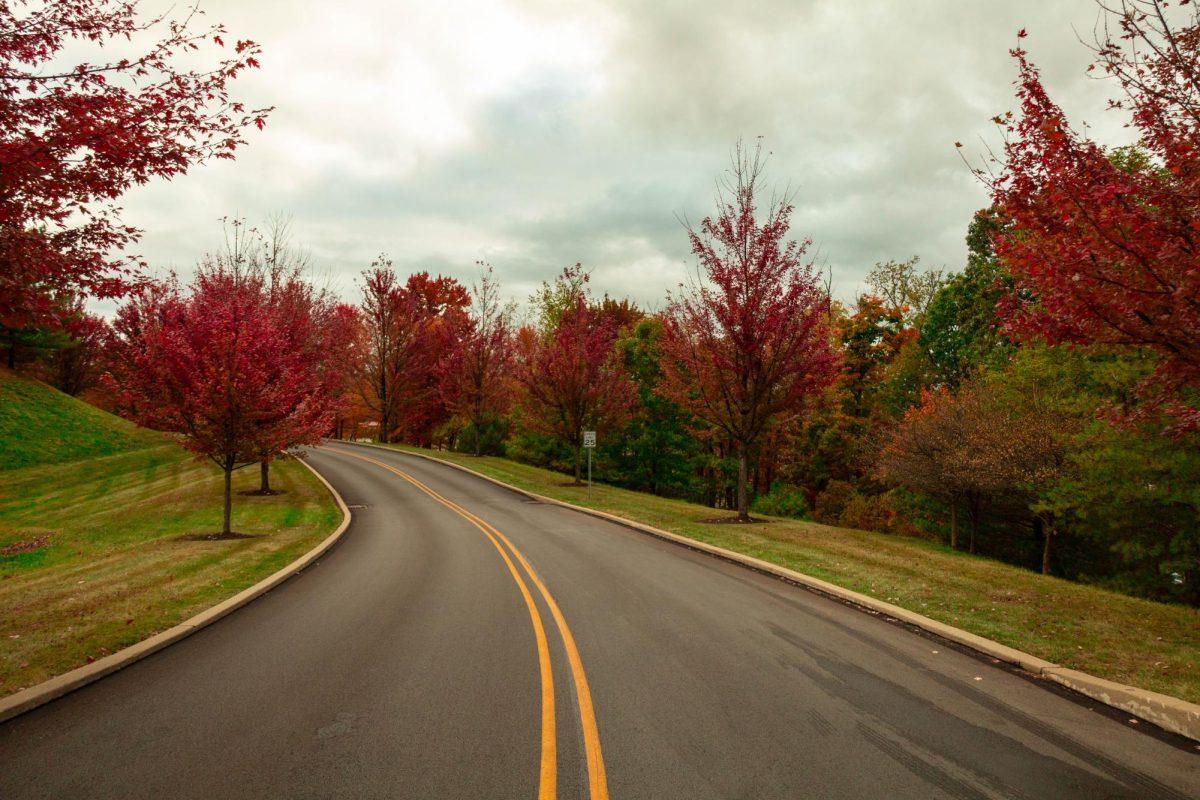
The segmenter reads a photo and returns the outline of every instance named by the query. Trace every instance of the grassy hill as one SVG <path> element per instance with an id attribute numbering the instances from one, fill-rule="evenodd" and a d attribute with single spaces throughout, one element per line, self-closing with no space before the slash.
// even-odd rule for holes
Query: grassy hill
<path id="1" fill-rule="evenodd" d="M 197 536 L 220 530 L 223 477 L 214 465 L 197 459 L 166 436 L 141 428 L 34 381 L 0 370 L 0 609 L 0 696 L 28 686 L 148 637 L 246 588 L 310 549 L 333 529 L 341 515 L 327 491 L 303 465 L 287 459 L 273 466 L 272 482 L 284 495 L 235 498 L 233 527 L 248 538 L 225 541 L 197 540 Z M 235 472 L 235 490 L 257 488 L 257 469 Z"/>
<path id="2" fill-rule="evenodd" d="M 460 464 L 523 489 L 649 524 L 681 535 L 765 560 L 894 604 L 1054 662 L 1098 676 L 1200 703 L 1200 609 L 1154 602 L 1040 574 L 922 540 L 830 526 L 801 520 L 774 518 L 767 524 L 735 525 L 709 524 L 712 508 L 598 484 L 590 489 L 565 485 L 561 474 L 500 458 L 467 455 L 399 446 Z"/>
<path id="3" fill-rule="evenodd" d="M 0 470 L 10 470 L 42 464 L 52 464 L 90 457 L 104 456 L 163 443 L 162 435 L 142 429 L 131 423 L 62 393 L 43 383 L 19 376 L 7 370 L 0 371 Z"/>

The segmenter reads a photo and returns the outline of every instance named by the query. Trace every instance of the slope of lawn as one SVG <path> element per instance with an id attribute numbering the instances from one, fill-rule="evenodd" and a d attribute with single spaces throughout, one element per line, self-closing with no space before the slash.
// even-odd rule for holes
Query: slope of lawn
<path id="1" fill-rule="evenodd" d="M 774 563 L 905 608 L 1076 670 L 1200 703 L 1200 609 L 1157 603 L 1042 575 L 926 541 L 786 519 L 748 526 L 703 523 L 715 515 L 711 508 L 601 485 L 592 488 L 565 486 L 561 474 L 503 459 L 402 447 L 457 463 L 515 486 L 553 498 L 601 510 Z"/>
<path id="2" fill-rule="evenodd" d="M 4 425 L 0 450 L 0 520 L 0 696 L 24 688 L 148 637 L 242 590 L 303 554 L 330 533 L 342 516 L 328 492 L 302 464 L 288 459 L 273 466 L 272 484 L 286 493 L 267 497 L 237 496 L 234 505 L 234 529 L 250 538 L 212 542 L 187 537 L 220 531 L 222 479 L 216 467 L 193 457 L 163 435 L 141 429 L 34 382 L 0 372 L 0 425 Z M 235 472 L 236 489 L 257 488 L 257 469 Z"/>
<path id="3" fill-rule="evenodd" d="M 107 455 L 162 442 L 160 436 L 62 393 L 43 383 L 0 369 L 0 470 L 16 469 L 41 464 L 57 463 L 81 458 Z"/>

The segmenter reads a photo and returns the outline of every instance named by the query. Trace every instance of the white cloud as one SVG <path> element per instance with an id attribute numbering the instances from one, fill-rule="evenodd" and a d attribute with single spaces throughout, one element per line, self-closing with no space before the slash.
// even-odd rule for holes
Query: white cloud
<path id="1" fill-rule="evenodd" d="M 235 162 L 207 165 L 182 178 L 137 189 L 125 200 L 128 221 L 147 230 L 140 250 L 158 265 L 186 268 L 220 240 L 219 217 L 238 213 L 256 221 L 278 211 L 293 213 L 296 232 L 349 297 L 355 275 L 383 249 L 404 269 L 429 268 L 470 280 L 476 258 L 488 258 L 517 298 L 575 260 L 595 268 L 594 286 L 656 307 L 691 263 L 678 215 L 696 219 L 711 206 L 712 187 L 736 138 L 763 135 L 774 154 L 771 174 L 797 189 L 796 231 L 813 237 L 835 271 L 835 286 L 850 294 L 874 261 L 918 254 L 930 265 L 960 266 L 966 222 L 985 198 L 953 147 L 956 140 L 978 154 L 980 137 L 994 137 L 988 118 L 1013 105 L 1010 48 L 1020 27 L 1056 98 L 1115 142 L 1125 135 L 1117 118 L 1102 111 L 1107 86 L 1082 77 L 1088 55 L 1071 28 L 1089 32 L 1096 15 L 1091 0 L 992 3 L 766 0 L 730 5 L 681 0 L 400 2 L 207 2 L 209 17 L 264 45 L 263 68 L 237 84 L 250 103 L 277 105 L 265 132 L 256 133 Z"/>

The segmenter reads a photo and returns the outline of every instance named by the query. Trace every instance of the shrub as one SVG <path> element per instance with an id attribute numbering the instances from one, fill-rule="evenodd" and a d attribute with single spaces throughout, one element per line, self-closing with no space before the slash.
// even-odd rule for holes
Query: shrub
<path id="1" fill-rule="evenodd" d="M 767 493 L 756 497 L 751 507 L 752 512 L 765 515 L 803 519 L 808 518 L 808 505 L 802 491 L 796 487 L 778 482 L 774 482 Z"/>
<path id="2" fill-rule="evenodd" d="M 832 480 L 827 484 L 825 489 L 819 493 L 814 504 L 813 516 L 816 521 L 831 525 L 839 525 L 844 511 L 854 497 L 858 496 L 857 490 L 848 481 Z"/>

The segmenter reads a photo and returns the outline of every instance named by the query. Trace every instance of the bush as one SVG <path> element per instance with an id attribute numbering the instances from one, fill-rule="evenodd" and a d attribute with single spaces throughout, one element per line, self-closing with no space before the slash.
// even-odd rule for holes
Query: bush
<path id="1" fill-rule="evenodd" d="M 485 419 L 479 430 L 480 455 L 506 456 L 506 448 L 505 444 L 510 432 L 510 425 L 504 418 L 494 416 Z M 474 453 L 476 431 L 473 424 L 468 423 L 458 434 L 454 441 L 454 451 L 468 453 Z"/>
<path id="2" fill-rule="evenodd" d="M 842 514 L 853 498 L 858 496 L 857 490 L 848 481 L 832 480 L 827 484 L 825 489 L 819 493 L 814 504 L 813 516 L 816 521 L 830 525 L 841 525 Z"/>
<path id="3" fill-rule="evenodd" d="M 750 508 L 755 513 L 772 516 L 804 519 L 808 517 L 808 505 L 802 491 L 795 487 L 785 484 L 774 482 L 767 493 L 756 497 Z"/>

